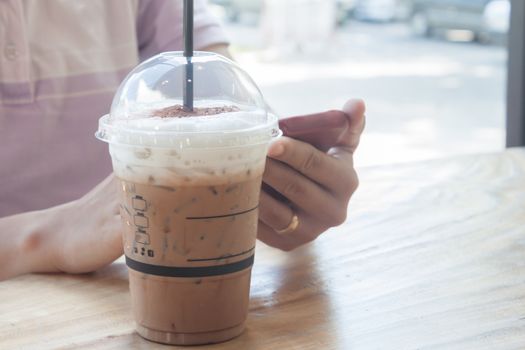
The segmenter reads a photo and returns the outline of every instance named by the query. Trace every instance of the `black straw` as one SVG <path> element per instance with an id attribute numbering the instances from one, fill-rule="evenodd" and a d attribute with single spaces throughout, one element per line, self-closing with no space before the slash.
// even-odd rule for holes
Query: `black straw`
<path id="1" fill-rule="evenodd" d="M 185 77 L 183 95 L 183 99 L 184 109 L 187 111 L 193 111 L 193 65 L 192 61 L 193 51 L 193 36 L 194 0 L 184 0 L 183 19 L 184 54 L 187 60 L 187 63 L 185 67 Z"/>

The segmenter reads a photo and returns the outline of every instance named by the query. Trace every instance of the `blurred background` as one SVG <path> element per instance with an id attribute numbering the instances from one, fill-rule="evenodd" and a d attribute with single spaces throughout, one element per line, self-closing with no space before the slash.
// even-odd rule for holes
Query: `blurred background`
<path id="1" fill-rule="evenodd" d="M 232 43 L 232 52 L 241 65 L 255 80 L 275 112 L 281 116 L 289 116 L 340 108 L 349 97 L 361 97 L 367 101 L 367 128 L 355 161 L 358 166 L 413 161 L 461 154 L 498 151 L 505 147 L 505 97 L 507 66 L 506 38 L 509 27 L 510 5 L 509 0 L 209 0 L 213 12 L 223 22 Z"/>

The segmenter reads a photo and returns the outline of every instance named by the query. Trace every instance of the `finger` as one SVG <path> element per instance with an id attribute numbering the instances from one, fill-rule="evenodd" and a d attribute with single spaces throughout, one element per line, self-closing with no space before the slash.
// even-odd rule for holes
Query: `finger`
<path id="1" fill-rule="evenodd" d="M 335 158 L 344 161 L 353 168 L 353 155 L 359 144 L 361 135 L 364 130 L 366 122 L 365 113 L 366 107 L 363 100 L 350 100 L 344 105 L 343 110 L 349 119 L 349 127 L 338 140 L 336 146 L 333 147 L 326 153 Z"/>
<path id="2" fill-rule="evenodd" d="M 357 186 L 357 177 L 353 168 L 353 159 L 350 152 L 341 150 L 338 148 L 332 148 L 330 155 L 325 154 L 318 150 L 314 147 L 306 143 L 289 138 L 283 136 L 282 140 L 275 141 L 282 144 L 282 152 L 275 156 L 271 147 L 269 155 L 274 155 L 274 159 L 286 164 L 317 183 L 336 197 L 347 197 L 354 192 Z"/>
<path id="3" fill-rule="evenodd" d="M 352 154 L 359 144 L 360 138 L 365 126 L 365 113 L 366 107 L 364 101 L 360 100 L 350 100 L 344 105 L 343 110 L 349 119 L 349 126 L 345 133 L 340 137 L 338 141 L 337 146 L 347 148 Z"/>
<path id="4" fill-rule="evenodd" d="M 287 137 L 284 137 L 274 142 L 269 149 L 267 156 L 285 163 L 308 178 L 313 180 L 322 186 L 327 188 L 332 189 L 334 181 L 334 174 L 338 174 L 345 171 L 346 165 L 331 157 L 307 143 Z"/>
<path id="5" fill-rule="evenodd" d="M 284 196 L 293 203 L 294 207 L 304 210 L 308 216 L 312 216 L 324 222 L 337 225 L 343 222 L 346 218 L 346 212 L 340 202 L 336 200 L 331 194 L 312 181 L 285 164 L 269 158 L 263 176 L 263 181 L 268 185 Z"/>
<path id="6" fill-rule="evenodd" d="M 326 230 L 326 227 L 322 227 L 317 224 L 315 220 L 303 215 L 299 214 L 300 218 L 299 221 L 300 223 L 298 229 L 289 234 L 283 235 L 277 233 L 269 226 L 263 222 L 259 221 L 257 238 L 268 245 L 285 251 L 289 251 L 314 240 L 323 232 Z"/>
<path id="7" fill-rule="evenodd" d="M 282 250 L 289 251 L 297 247 L 297 245 L 292 237 L 280 235 L 275 232 L 272 228 L 263 222 L 259 220 L 258 227 L 257 238 L 261 241 L 268 245 L 272 247 L 278 248 Z"/>
<path id="8" fill-rule="evenodd" d="M 270 195 L 264 191 L 261 191 L 260 199 L 259 212 L 259 219 L 270 227 L 275 230 L 281 230 L 287 227 L 290 223 L 293 217 L 294 213 L 292 209 L 288 206 L 281 202 L 277 200 Z"/>

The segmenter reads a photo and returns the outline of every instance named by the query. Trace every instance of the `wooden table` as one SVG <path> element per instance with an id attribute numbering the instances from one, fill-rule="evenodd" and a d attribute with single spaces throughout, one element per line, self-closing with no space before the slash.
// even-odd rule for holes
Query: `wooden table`
<path id="1" fill-rule="evenodd" d="M 513 149 L 500 154 L 469 156 L 410 164 L 361 169 L 361 186 L 350 206 L 348 223 L 328 232 L 314 243 L 291 253 L 285 253 L 258 244 L 247 331 L 237 339 L 205 349 L 525 349 L 525 149 Z M 131 315 L 126 266 L 120 261 L 94 274 L 81 276 L 53 275 L 29 275 L 0 283 L 0 349 L 125 349 L 167 349 L 163 345 L 147 342 L 135 333 Z"/>

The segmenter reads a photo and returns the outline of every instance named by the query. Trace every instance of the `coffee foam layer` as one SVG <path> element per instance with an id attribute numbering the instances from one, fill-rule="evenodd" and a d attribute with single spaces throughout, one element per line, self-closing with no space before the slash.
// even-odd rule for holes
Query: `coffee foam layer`
<path id="1" fill-rule="evenodd" d="M 127 129 L 136 129 L 141 131 L 164 132 L 231 132 L 249 130 L 255 128 L 263 123 L 266 117 L 266 113 L 254 111 L 255 112 L 227 112 L 221 114 L 185 117 L 170 117 L 154 116 L 147 118 L 142 118 L 127 120 L 123 126 Z"/>
<path id="2" fill-rule="evenodd" d="M 268 144 L 262 144 L 240 147 L 208 149 L 185 149 L 179 150 L 175 149 L 142 147 L 110 144 L 110 153 L 112 158 L 114 173 L 121 179 L 137 183 L 165 186 L 182 186 L 217 185 L 250 180 L 263 174 Z"/>
<path id="3" fill-rule="evenodd" d="M 258 111 L 243 111 L 241 112 L 232 112 L 213 115 L 185 117 L 157 117 L 135 118 L 124 120 L 113 119 L 109 116 L 101 117 L 99 129 L 96 136 L 100 139 L 113 144 L 123 144 L 150 147 L 162 147 L 174 149 L 193 148 L 209 148 L 243 146 L 269 142 L 272 138 L 279 135 L 278 120 L 276 116 Z"/>
<path id="4" fill-rule="evenodd" d="M 183 117 L 168 117 L 152 116 L 157 109 L 143 110 L 139 115 L 148 116 L 121 120 L 104 117 L 101 121 L 101 133 L 96 136 L 109 142 L 114 171 L 118 177 L 132 182 L 167 186 L 211 184 L 224 184 L 234 181 L 245 181 L 262 174 L 268 146 L 272 139 L 279 135 L 277 124 L 277 117 L 260 110 L 225 112 L 214 115 Z"/>

